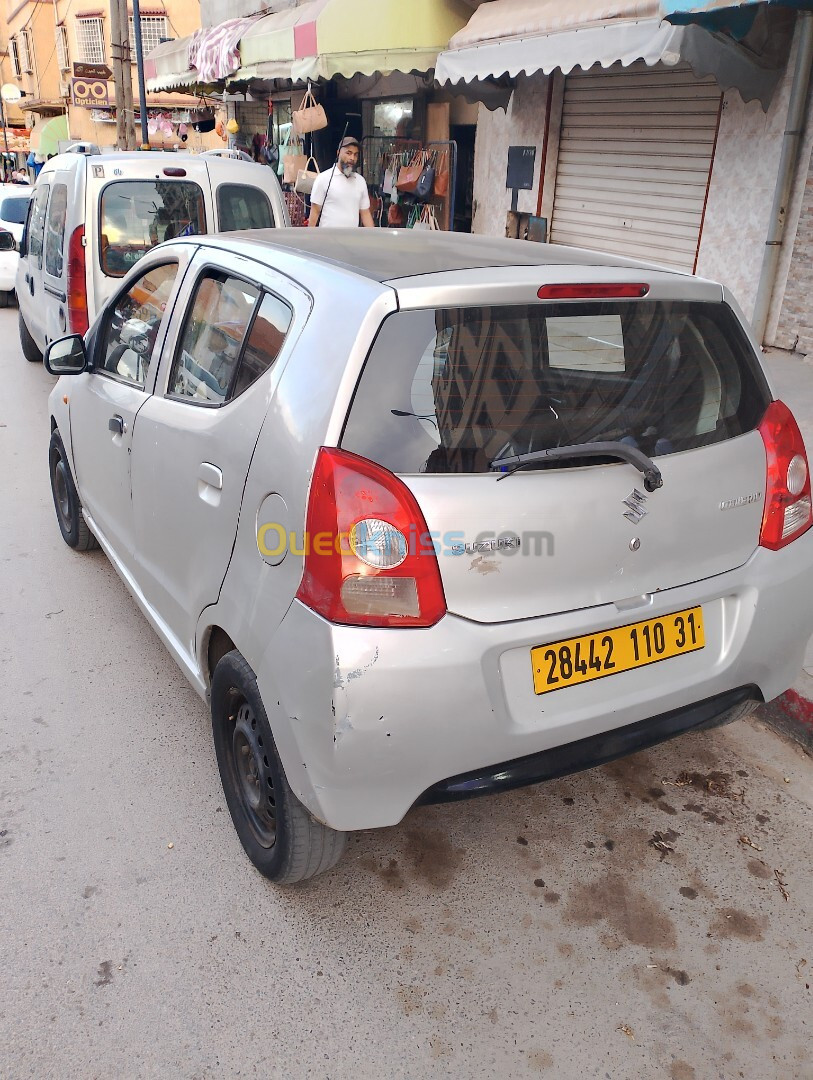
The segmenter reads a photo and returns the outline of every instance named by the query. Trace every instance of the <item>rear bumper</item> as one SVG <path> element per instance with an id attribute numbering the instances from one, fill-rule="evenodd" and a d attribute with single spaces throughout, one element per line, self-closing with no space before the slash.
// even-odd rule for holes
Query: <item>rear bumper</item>
<path id="1" fill-rule="evenodd" d="M 620 728 L 604 732 L 533 755 L 453 777 L 434 785 L 419 798 L 418 804 L 436 804 L 501 792 L 568 775 L 607 763 L 690 731 L 704 730 L 727 722 L 740 714 L 739 706 L 759 702 L 760 694 L 756 687 L 748 685 L 695 704 Z"/>
<path id="2" fill-rule="evenodd" d="M 257 667 L 258 680 L 291 787 L 316 817 L 337 829 L 350 830 L 396 824 L 415 802 L 452 790 L 457 778 L 488 777 L 504 771 L 497 764 L 533 758 L 523 783 L 558 773 L 531 774 L 545 756 L 553 763 L 581 754 L 585 763 L 564 769 L 582 768 L 639 748 L 650 735 L 655 742 L 693 727 L 692 712 L 708 700 L 747 687 L 756 699 L 770 700 L 791 685 L 801 668 L 805 646 L 813 628 L 813 529 L 781 552 L 757 551 L 743 567 L 712 579 L 654 594 L 644 606 L 621 613 L 614 604 L 514 623 L 478 624 L 449 615 L 428 630 L 383 630 L 334 626 L 294 601 Z M 677 611 L 698 604 L 703 605 L 707 647 L 702 651 L 540 696 L 534 695 L 530 651 L 533 646 Z"/>

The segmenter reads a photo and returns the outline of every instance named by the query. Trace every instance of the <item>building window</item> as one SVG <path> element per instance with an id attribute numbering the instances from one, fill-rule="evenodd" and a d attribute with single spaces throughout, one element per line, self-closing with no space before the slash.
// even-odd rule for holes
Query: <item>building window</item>
<path id="1" fill-rule="evenodd" d="M 22 73 L 20 65 L 18 48 L 16 39 L 13 36 L 9 41 L 9 54 L 12 66 L 12 70 L 15 77 L 20 77 Z"/>
<path id="2" fill-rule="evenodd" d="M 168 37 L 167 20 L 165 16 L 141 16 L 142 51 L 145 56 L 157 46 L 163 39 Z M 129 16 L 129 41 L 131 62 L 136 63 L 134 17 Z"/>
<path id="3" fill-rule="evenodd" d="M 66 71 L 70 70 L 70 62 L 68 46 L 67 28 L 63 25 L 57 26 L 57 40 L 56 40 L 58 64 L 61 71 Z"/>
<path id="4" fill-rule="evenodd" d="M 78 56 L 81 62 L 103 64 L 106 60 L 103 27 L 103 20 L 98 17 L 76 18 L 76 40 Z"/>
<path id="5" fill-rule="evenodd" d="M 29 32 L 24 30 L 19 33 L 17 40 L 17 45 L 18 59 L 20 70 L 24 73 L 33 73 L 32 52 L 32 45 Z"/>

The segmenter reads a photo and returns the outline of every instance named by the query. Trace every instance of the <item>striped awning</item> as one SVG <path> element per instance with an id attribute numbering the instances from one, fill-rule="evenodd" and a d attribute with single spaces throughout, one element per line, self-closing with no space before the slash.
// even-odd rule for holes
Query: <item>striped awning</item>
<path id="1" fill-rule="evenodd" d="M 576 68 L 587 70 L 596 64 L 606 68 L 618 63 L 625 67 L 642 59 L 647 65 L 688 63 L 698 77 L 712 75 L 723 90 L 734 86 L 745 100 L 759 99 L 766 111 L 782 71 L 778 64 L 763 62 L 731 36 L 710 33 L 698 18 L 689 25 L 675 25 L 667 19 L 665 9 L 689 6 L 680 0 L 584 0 L 566 5 L 560 0 L 493 0 L 477 9 L 465 27 L 450 39 L 448 49 L 439 55 L 434 77 L 440 83 L 455 84 L 560 70 L 566 74 Z M 813 0 L 798 0 L 798 4 L 810 4 Z M 709 0 L 712 5 L 723 0 Z"/>
<path id="2" fill-rule="evenodd" d="M 240 66 L 239 43 L 242 37 L 258 20 L 258 16 L 230 20 L 213 27 L 200 29 L 183 38 L 161 43 L 146 56 L 144 62 L 148 90 L 153 92 L 194 85 L 209 86 L 223 81 Z"/>

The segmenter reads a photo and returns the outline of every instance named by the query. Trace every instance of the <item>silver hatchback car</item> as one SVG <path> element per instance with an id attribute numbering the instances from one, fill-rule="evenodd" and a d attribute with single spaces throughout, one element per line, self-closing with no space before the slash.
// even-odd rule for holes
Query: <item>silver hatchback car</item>
<path id="1" fill-rule="evenodd" d="M 589 767 L 678 734 L 736 718 L 793 683 L 813 624 L 813 519 L 807 454 L 793 415 L 773 395 L 744 321 L 725 288 L 711 282 L 587 251 L 465 236 L 358 230 L 276 230 L 169 242 L 150 252 L 127 277 L 86 336 L 52 342 L 45 362 L 60 379 L 51 396 L 50 469 L 58 522 L 66 543 L 83 550 L 100 544 L 193 686 L 211 705 L 214 743 L 227 802 L 244 848 L 259 871 L 280 884 L 305 879 L 336 863 L 349 831 L 396 824 L 415 805 L 504 790 Z"/>

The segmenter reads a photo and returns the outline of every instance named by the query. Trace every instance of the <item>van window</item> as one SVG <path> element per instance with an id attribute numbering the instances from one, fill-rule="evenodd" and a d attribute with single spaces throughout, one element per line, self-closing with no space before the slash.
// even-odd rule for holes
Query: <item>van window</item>
<path id="1" fill-rule="evenodd" d="M 26 219 L 30 197 L 18 197 L 8 197 L 0 201 L 0 220 L 14 224 L 24 224 Z"/>
<path id="2" fill-rule="evenodd" d="M 41 269 L 43 254 L 43 242 L 47 203 L 50 190 L 48 183 L 37 187 L 31 213 L 28 234 L 28 253 L 32 261 Z"/>
<path id="3" fill-rule="evenodd" d="M 560 446 L 619 440 L 655 458 L 730 439 L 756 428 L 771 397 L 747 339 L 730 308 L 722 303 L 663 301 L 609 302 L 571 303 L 406 311 L 386 318 L 362 371 L 341 444 L 345 449 L 372 459 L 396 473 L 485 473 L 496 459 Z M 536 462 L 535 468 L 568 467 L 573 461 Z"/>
<path id="4" fill-rule="evenodd" d="M 110 277 L 122 277 L 150 248 L 164 240 L 206 233 L 206 223 L 202 188 L 193 182 L 176 180 L 134 180 L 112 182 L 103 189 L 100 204 L 100 259 L 103 272 Z"/>
<path id="5" fill-rule="evenodd" d="M 48 212 L 45 248 L 45 267 L 47 273 L 56 277 L 61 277 L 63 270 L 63 247 L 67 208 L 67 186 L 63 184 L 54 184 Z"/>
<path id="6" fill-rule="evenodd" d="M 251 186 L 236 184 L 223 184 L 217 190 L 217 201 L 220 229 L 224 232 L 275 227 L 270 203 L 267 196 L 261 189 Z"/>

